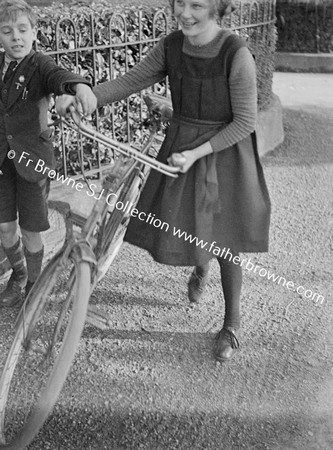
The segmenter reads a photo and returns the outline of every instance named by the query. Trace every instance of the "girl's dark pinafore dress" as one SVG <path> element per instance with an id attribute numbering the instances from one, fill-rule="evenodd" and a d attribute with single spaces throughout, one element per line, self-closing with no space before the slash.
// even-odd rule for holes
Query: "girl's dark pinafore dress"
<path id="1" fill-rule="evenodd" d="M 149 214 L 154 220 L 144 221 L 135 216 L 131 219 L 125 237 L 126 241 L 149 251 L 157 262 L 173 265 L 202 265 L 218 255 L 218 248 L 225 248 L 235 252 L 263 252 L 268 250 L 268 237 L 270 217 L 270 201 L 257 150 L 255 132 L 235 145 L 201 158 L 184 174 L 180 174 L 177 179 L 171 178 L 152 170 L 144 188 L 137 206 L 138 211 L 142 212 L 141 219 Z M 228 85 L 228 80 L 232 59 L 237 50 L 246 44 L 237 36 L 233 34 L 226 39 L 217 56 L 212 58 L 201 58 L 190 56 L 182 52 L 184 35 L 181 31 L 176 31 L 165 38 L 165 52 L 174 112 L 173 117 L 157 159 L 163 162 L 173 153 L 192 149 L 207 141 L 232 120 L 232 113 Z"/>

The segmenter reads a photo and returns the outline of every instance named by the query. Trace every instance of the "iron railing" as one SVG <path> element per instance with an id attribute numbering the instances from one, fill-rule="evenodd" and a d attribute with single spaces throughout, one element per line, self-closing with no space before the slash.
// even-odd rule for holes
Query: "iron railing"
<path id="1" fill-rule="evenodd" d="M 49 24 L 45 16 L 40 22 L 37 48 L 53 56 L 58 64 L 82 74 L 90 79 L 93 85 L 112 79 L 126 72 L 134 65 L 142 59 L 161 37 L 177 27 L 168 9 L 153 11 L 149 16 L 143 11 L 116 12 L 108 15 L 105 10 L 101 13 L 86 12 L 74 17 L 65 14 L 56 21 L 55 31 L 51 32 L 53 16 Z M 233 30 L 248 41 L 249 47 L 255 56 L 258 72 L 259 107 L 263 107 L 270 99 L 274 65 L 273 58 L 275 50 L 275 0 L 241 1 L 239 10 L 223 21 L 222 26 Z M 97 129 L 115 139 L 133 142 L 141 139 L 143 134 L 139 125 L 146 119 L 146 111 L 137 96 L 132 96 L 124 101 L 113 104 L 98 111 L 94 118 Z M 107 150 L 81 142 L 81 159 L 86 162 L 88 176 L 90 169 L 100 168 L 103 163 L 108 162 Z M 57 145 L 61 147 L 62 171 L 66 176 L 69 169 L 73 172 L 75 164 L 69 164 L 72 140 L 77 144 L 77 138 L 65 133 L 58 137 Z M 167 82 L 152 87 L 154 91 L 168 96 Z"/>

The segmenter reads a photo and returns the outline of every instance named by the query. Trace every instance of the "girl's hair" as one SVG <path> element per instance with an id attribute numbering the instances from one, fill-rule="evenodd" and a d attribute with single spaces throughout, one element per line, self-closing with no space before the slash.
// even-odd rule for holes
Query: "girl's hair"
<path id="1" fill-rule="evenodd" d="M 230 14 L 238 8 L 237 1 L 233 0 L 208 0 L 211 2 L 212 6 L 212 11 L 214 15 L 216 14 L 221 20 L 225 15 L 229 15 Z M 175 0 L 169 0 L 169 2 L 173 11 L 174 11 L 174 8 Z"/>
<path id="2" fill-rule="evenodd" d="M 32 28 L 36 26 L 37 20 L 36 16 L 31 6 L 26 3 L 25 0 L 0 0 L 0 23 L 11 20 L 16 22 L 18 15 L 23 14 L 27 16 Z"/>

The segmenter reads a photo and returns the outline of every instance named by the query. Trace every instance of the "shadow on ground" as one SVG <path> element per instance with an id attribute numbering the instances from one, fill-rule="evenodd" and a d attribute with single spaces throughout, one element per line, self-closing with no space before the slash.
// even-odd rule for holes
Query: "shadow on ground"
<path id="1" fill-rule="evenodd" d="M 220 412 L 208 414 L 199 414 L 175 415 L 159 412 L 148 414 L 143 410 L 129 415 L 113 414 L 110 410 L 106 410 L 99 414 L 95 409 L 90 411 L 77 411 L 67 423 L 65 414 L 55 414 L 44 427 L 42 441 L 36 440 L 36 445 L 44 443 L 44 449 L 54 448 L 54 430 L 57 429 L 58 438 L 56 444 L 57 450 L 75 450 L 82 448 L 93 450 L 136 450 L 140 449 L 149 450 L 164 450 L 179 449 L 186 450 L 251 449 L 261 450 L 298 449 L 297 440 L 308 433 L 306 415 L 299 422 L 293 417 L 278 415 L 258 418 L 254 420 L 240 415 L 235 416 Z M 329 439 L 321 435 L 318 429 L 318 448 L 324 448 L 329 449 L 333 447 L 333 436 Z M 72 436 L 85 436 L 84 440 Z M 306 450 L 315 449 L 312 445 Z"/>

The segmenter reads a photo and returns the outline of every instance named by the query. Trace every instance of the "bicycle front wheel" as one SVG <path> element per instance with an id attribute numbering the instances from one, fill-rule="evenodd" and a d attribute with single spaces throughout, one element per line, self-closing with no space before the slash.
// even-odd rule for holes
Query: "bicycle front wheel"
<path id="1" fill-rule="evenodd" d="M 54 257 L 47 266 L 31 291 L 18 317 L 16 332 L 4 366 L 0 380 L 0 449 L 13 450 L 24 449 L 33 439 L 43 424 L 55 403 L 71 366 L 84 324 L 90 293 L 90 267 L 88 262 L 77 261 L 75 257 L 63 258 L 60 253 Z"/>
<path id="2" fill-rule="evenodd" d="M 44 262 L 45 264 L 52 259 L 55 254 L 60 251 L 72 235 L 73 224 L 71 218 L 70 205 L 65 202 L 53 200 L 48 200 L 48 217 L 50 228 L 46 231 L 42 233 L 44 244 Z"/>

